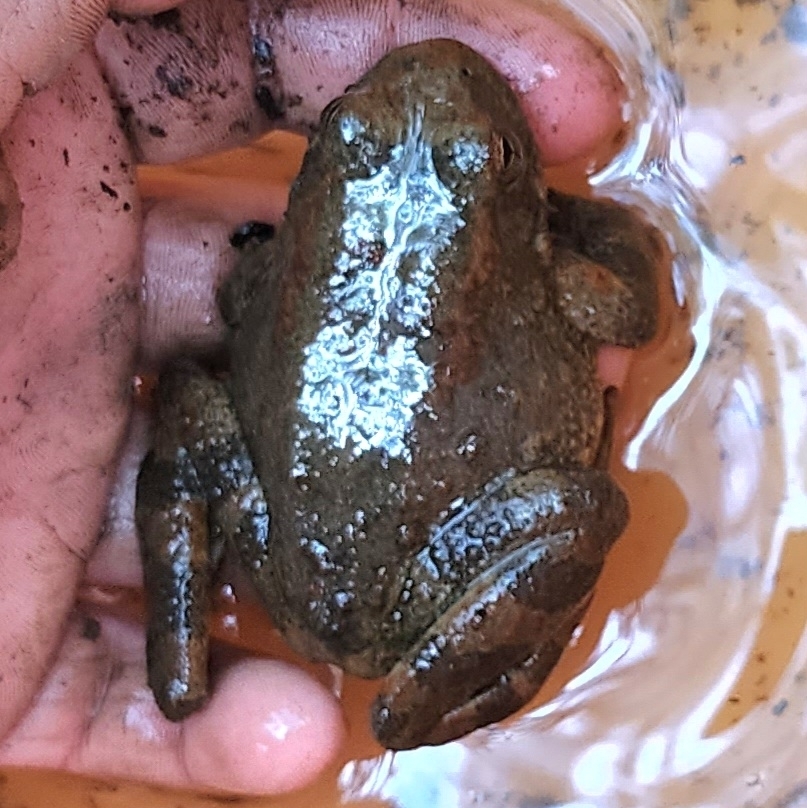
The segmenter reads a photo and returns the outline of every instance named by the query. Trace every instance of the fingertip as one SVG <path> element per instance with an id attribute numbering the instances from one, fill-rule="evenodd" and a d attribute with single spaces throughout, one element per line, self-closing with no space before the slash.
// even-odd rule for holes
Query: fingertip
<path id="1" fill-rule="evenodd" d="M 482 53 L 508 78 L 519 96 L 539 146 L 542 162 L 546 166 L 561 165 L 587 158 L 603 149 L 603 145 L 614 143 L 626 125 L 622 115 L 627 92 L 618 70 L 600 44 L 588 37 L 585 32 L 567 25 L 565 20 L 554 18 L 516 1 L 498 0 L 481 26 L 478 19 L 460 14 L 452 21 L 457 37 Z"/>
<path id="2" fill-rule="evenodd" d="M 282 793 L 308 785 L 333 760 L 343 741 L 345 729 L 341 710 L 335 698 L 324 687 L 297 668 L 281 662 L 262 660 L 246 660 L 233 665 L 216 684 L 214 697 L 206 709 L 186 720 L 183 725 L 183 752 L 188 775 L 196 787 L 210 787 L 235 792 L 258 794 Z"/>
<path id="3" fill-rule="evenodd" d="M 607 345 L 600 348 L 597 359 L 597 366 L 598 376 L 604 387 L 615 387 L 619 389 L 624 388 L 635 351 L 631 349 L 613 345 Z"/>
<path id="4" fill-rule="evenodd" d="M 587 52 L 592 46 L 586 43 L 579 51 L 560 59 L 554 75 L 542 86 L 524 94 L 525 107 L 541 148 L 542 159 L 546 165 L 562 165 L 592 154 L 605 144 L 615 142 L 625 126 L 623 112 L 625 89 L 613 65 L 600 55 Z"/>

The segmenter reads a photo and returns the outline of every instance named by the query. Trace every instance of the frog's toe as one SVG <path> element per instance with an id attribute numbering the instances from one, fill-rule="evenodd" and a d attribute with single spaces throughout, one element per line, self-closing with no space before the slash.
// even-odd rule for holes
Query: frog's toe
<path id="1" fill-rule="evenodd" d="M 393 750 L 447 742 L 485 725 L 503 719 L 523 706 L 533 697 L 556 664 L 588 604 L 602 565 L 584 566 L 568 556 L 569 534 L 558 534 L 530 544 L 480 578 L 457 603 L 435 622 L 423 639 L 396 665 L 384 681 L 372 710 L 373 729 L 380 743 Z"/>

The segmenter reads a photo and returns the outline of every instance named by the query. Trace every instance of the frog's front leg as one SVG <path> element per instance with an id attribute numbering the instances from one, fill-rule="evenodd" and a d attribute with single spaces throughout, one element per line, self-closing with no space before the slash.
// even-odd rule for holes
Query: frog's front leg
<path id="1" fill-rule="evenodd" d="M 607 200 L 581 198 L 550 190 L 548 198 L 549 218 L 558 305 L 575 326 L 601 343 L 635 347 L 649 340 L 655 334 L 658 308 L 656 273 L 661 257 L 661 242 L 659 233 L 628 208 Z"/>
<path id="2" fill-rule="evenodd" d="M 275 258 L 282 236 L 278 236 L 276 242 L 271 234 L 266 239 L 260 238 L 248 244 L 242 250 L 238 260 L 232 271 L 224 280 L 217 293 L 217 301 L 224 321 L 231 328 L 237 328 L 254 298 L 262 293 L 268 285 L 276 284 L 279 269 L 278 262 Z"/>
<path id="3" fill-rule="evenodd" d="M 627 524 L 628 506 L 624 495 L 607 474 L 599 469 L 539 470 L 493 482 L 484 494 L 439 528 L 407 573 L 412 586 L 407 608 L 414 612 L 435 606 L 443 610 L 387 676 L 373 708 L 373 728 L 380 742 L 393 750 L 446 742 L 513 713 L 532 698 L 556 664 L 587 607 L 607 552 Z M 459 599 L 449 602 L 455 591 L 463 592 Z"/>
<path id="4" fill-rule="evenodd" d="M 208 619 L 211 579 L 227 538 L 242 546 L 249 535 L 253 563 L 260 563 L 266 552 L 270 524 L 263 492 L 254 473 L 226 387 L 192 362 L 173 363 L 161 376 L 157 390 L 156 423 L 153 447 L 143 463 L 137 482 L 136 522 L 140 539 L 148 613 L 147 654 L 149 684 L 163 713 L 171 720 L 180 720 L 202 706 L 208 696 Z"/>

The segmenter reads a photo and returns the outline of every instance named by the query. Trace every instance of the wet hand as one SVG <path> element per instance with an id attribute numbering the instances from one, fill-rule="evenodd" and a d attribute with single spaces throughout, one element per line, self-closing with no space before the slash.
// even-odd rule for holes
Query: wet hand
<path id="1" fill-rule="evenodd" d="M 304 128 L 323 104 L 374 62 L 385 50 L 404 41 L 450 35 L 464 40 L 492 59 L 521 92 L 546 160 L 557 163 L 583 154 L 620 127 L 621 87 L 596 46 L 514 2 L 455 0 L 434 13 L 429 3 L 300 2 L 289 4 L 282 33 L 261 28 L 257 33 L 273 43 L 267 53 L 284 84 L 255 93 L 254 42 L 243 5 L 191 0 L 176 14 L 145 21 L 108 20 L 102 4 L 6 0 L 0 36 L 0 267 L 0 386 L 0 764 L 57 768 L 99 776 L 117 776 L 192 788 L 268 794 L 308 783 L 334 756 L 344 736 L 337 700 L 319 683 L 286 663 L 254 659 L 231 664 L 220 673 L 208 707 L 181 724 L 170 724 L 159 712 L 146 685 L 143 627 L 79 603 L 81 587 L 140 584 L 139 556 L 131 521 L 132 487 L 144 435 L 141 422 L 132 422 L 131 382 L 138 354 L 155 358 L 186 342 L 217 338 L 211 290 L 234 259 L 227 238 L 233 212 L 223 211 L 220 220 L 172 206 L 156 206 L 145 216 L 134 182 L 136 161 L 164 162 L 241 143 L 268 127 L 272 100 L 287 123 Z M 285 188 L 281 182 L 268 194 L 256 186 L 239 211 L 276 216 L 283 208 Z M 128 15 L 162 10 L 162 4 L 124 0 L 114 10 Z M 151 292 L 140 308 L 143 272 Z"/>

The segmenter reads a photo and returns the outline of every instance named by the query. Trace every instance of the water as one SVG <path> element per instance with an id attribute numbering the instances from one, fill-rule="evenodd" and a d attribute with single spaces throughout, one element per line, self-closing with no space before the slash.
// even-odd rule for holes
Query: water
<path id="1" fill-rule="evenodd" d="M 668 236 L 674 265 L 661 336 L 637 358 L 618 416 L 623 466 L 615 472 L 632 499 L 633 522 L 611 557 L 584 628 L 533 708 L 504 726 L 480 731 L 461 743 L 393 755 L 380 753 L 365 736 L 370 687 L 348 679 L 344 697 L 354 731 L 345 759 L 309 792 L 270 802 L 277 806 L 349 804 L 439 808 L 567 806 L 576 808 L 729 807 L 786 808 L 807 805 L 807 594 L 806 407 L 805 270 L 807 263 L 807 4 L 731 0 L 577 1 L 573 12 L 613 52 L 629 91 L 630 138 L 619 155 L 590 180 L 598 192 L 640 205 Z M 141 787 L 121 787 L 11 773 L 0 794 L 34 806 L 58 793 L 62 805 L 174 805 L 176 796 Z M 183 798 L 184 805 L 214 803 Z"/>

